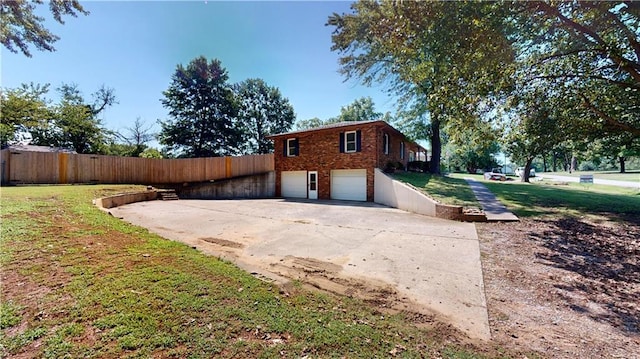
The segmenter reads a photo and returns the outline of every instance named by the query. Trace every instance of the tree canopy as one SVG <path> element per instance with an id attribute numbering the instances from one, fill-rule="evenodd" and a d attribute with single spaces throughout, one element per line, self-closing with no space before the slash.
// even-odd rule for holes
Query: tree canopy
<path id="1" fill-rule="evenodd" d="M 332 37 L 333 45 L 331 49 L 340 53 L 340 71 L 348 78 L 357 78 L 368 84 L 375 82 L 386 83 L 389 89 L 404 97 L 407 104 L 420 114 L 428 113 L 430 143 L 432 147 L 431 172 L 440 173 L 441 140 L 440 131 L 442 125 L 461 126 L 478 118 L 475 114 L 475 105 L 482 99 L 494 95 L 508 83 L 509 65 L 513 58 L 512 48 L 505 35 L 502 21 L 504 10 L 498 3 L 423 1 L 419 2 L 371 1 L 360 1 L 352 5 L 352 14 L 334 14 L 329 17 L 328 25 L 335 27 Z"/>
<path id="2" fill-rule="evenodd" d="M 238 124 L 243 134 L 242 153 L 252 153 L 263 154 L 273 152 L 273 142 L 265 137 L 269 135 L 288 131 L 292 126 L 296 117 L 293 108 L 287 99 L 282 96 L 278 88 L 268 86 L 262 79 L 248 79 L 236 85 L 235 90 L 239 103 Z"/>
<path id="3" fill-rule="evenodd" d="M 330 15 L 328 25 L 334 27 L 332 49 L 340 54 L 340 70 L 347 79 L 356 78 L 365 84 L 382 83 L 400 98 L 398 117 L 402 119 L 402 128 L 414 134 L 415 139 L 426 136 L 432 147 L 431 172 L 439 173 L 441 136 L 462 146 L 469 132 L 480 133 L 487 122 L 497 130 L 507 116 L 505 144 L 515 155 L 516 147 L 527 153 L 522 160 L 559 147 L 582 148 L 584 143 L 605 139 L 624 150 L 611 153 L 636 153 L 625 149 L 634 147 L 640 132 L 640 4 L 632 1 L 612 2 L 581 1 L 489 2 L 460 1 L 456 2 L 427 1 L 409 2 L 361 0 L 352 5 L 351 13 Z M 552 129 L 572 136 L 543 136 Z M 555 105 L 550 113 L 541 110 L 551 102 Z M 572 146 L 562 146 L 568 140 Z"/>
<path id="4" fill-rule="evenodd" d="M 49 90 L 49 85 L 24 84 L 16 89 L 6 89 L 2 91 L 1 125 L 2 147 L 12 143 L 25 142 L 37 145 L 61 147 L 74 149 L 77 153 L 101 153 L 110 134 L 104 127 L 98 115 L 107 108 L 117 102 L 113 89 L 103 86 L 92 94 L 93 102 L 87 102 L 76 84 L 63 84 L 58 90 L 62 100 L 57 104 L 52 104 L 46 97 Z"/>
<path id="5" fill-rule="evenodd" d="M 242 136 L 235 120 L 238 114 L 238 106 L 231 86 L 228 82 L 228 73 L 219 60 L 208 61 L 202 56 L 194 59 L 185 67 L 179 64 L 171 78 L 170 88 L 163 92 L 164 98 L 160 101 L 169 111 L 170 120 L 160 121 L 161 129 L 159 136 L 159 142 L 181 157 L 205 157 L 231 155 L 238 152 Z"/>
<path id="6" fill-rule="evenodd" d="M 375 105 L 370 97 L 361 97 L 349 104 L 341 107 L 340 112 L 338 116 L 322 120 L 317 117 L 305 120 L 298 121 L 297 126 L 298 129 L 305 129 L 314 128 L 333 123 L 353 121 L 364 121 L 381 120 L 391 122 L 391 116 L 388 112 L 384 114 L 375 110 Z"/>
<path id="7" fill-rule="evenodd" d="M 0 17 L 2 20 L 0 23 L 0 42 L 10 51 L 16 53 L 20 50 L 26 57 L 31 57 L 32 55 L 29 49 L 30 45 L 35 46 L 37 50 L 46 51 L 55 51 L 53 44 L 60 38 L 45 28 L 43 24 L 44 18 L 33 13 L 37 5 L 43 4 L 43 0 L 9 0 L 11 1 L 0 1 Z M 67 16 L 77 17 L 78 14 L 88 15 L 90 13 L 84 9 L 78 0 L 52 0 L 48 2 L 50 11 L 57 22 L 64 24 L 63 16 Z"/>
<path id="8" fill-rule="evenodd" d="M 219 156 L 254 153 L 267 153 L 273 151 L 273 145 L 266 139 L 267 135 L 288 131 L 295 120 L 295 114 L 292 106 L 277 88 L 269 86 L 261 79 L 249 79 L 234 85 L 228 83 L 228 76 L 220 61 L 216 59 L 209 61 L 201 56 L 192 60 L 186 67 L 178 64 L 169 87 L 164 93 L 163 105 L 169 110 L 170 120 L 160 121 L 161 127 L 158 140 L 170 152 L 181 157 L 196 157 Z"/>

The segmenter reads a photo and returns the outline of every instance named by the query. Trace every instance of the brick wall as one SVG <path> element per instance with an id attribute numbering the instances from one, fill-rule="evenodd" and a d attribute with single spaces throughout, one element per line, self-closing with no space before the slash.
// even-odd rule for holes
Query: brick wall
<path id="1" fill-rule="evenodd" d="M 384 170 L 390 161 L 394 163 L 401 162 L 405 169 L 409 158 L 409 150 L 410 146 L 408 141 L 401 135 L 394 131 L 393 131 L 386 127 L 381 127 L 377 129 L 377 140 L 379 144 L 379 154 L 377 162 L 377 168 Z M 384 135 L 385 133 L 389 135 L 389 154 L 384 154 Z M 404 159 L 401 159 L 400 153 L 402 141 L 404 144 Z"/>
<path id="2" fill-rule="evenodd" d="M 374 201 L 374 168 L 384 169 L 389 161 L 402 162 L 405 167 L 409 159 L 410 144 L 401 134 L 381 122 L 371 123 L 305 132 L 274 138 L 275 152 L 276 190 L 276 196 L 281 196 L 281 171 L 318 171 L 318 198 L 323 199 L 331 199 L 331 170 L 342 169 L 367 169 L 367 201 Z M 340 153 L 340 133 L 361 130 L 361 151 L 353 153 Z M 286 139 L 297 138 L 299 146 L 298 156 L 286 157 L 284 151 Z M 388 155 L 384 153 L 383 137 L 386 132 L 390 139 L 390 147 Z M 405 142 L 404 159 L 400 156 L 401 142 Z"/>
<path id="3" fill-rule="evenodd" d="M 367 169 L 367 201 L 373 201 L 373 188 L 374 174 L 373 170 L 376 165 L 376 153 L 381 145 L 377 139 L 377 127 L 370 124 L 360 126 L 350 126 L 297 134 L 293 134 L 289 137 L 282 137 L 274 139 L 275 151 L 275 169 L 278 174 L 276 178 L 276 196 L 281 196 L 281 178 L 279 174 L 283 171 L 294 171 L 298 170 L 313 171 L 318 171 L 318 195 L 320 199 L 330 199 L 330 192 L 331 170 L 340 169 Z M 340 133 L 355 130 L 361 130 L 361 151 L 353 153 L 340 153 Z M 297 138 L 299 145 L 299 155 L 294 157 L 284 157 L 285 140 L 289 138 Z"/>

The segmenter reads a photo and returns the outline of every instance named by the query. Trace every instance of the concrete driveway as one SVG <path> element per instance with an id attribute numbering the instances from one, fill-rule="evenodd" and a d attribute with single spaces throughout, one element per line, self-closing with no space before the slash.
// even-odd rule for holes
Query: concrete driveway
<path id="1" fill-rule="evenodd" d="M 296 279 L 335 293 L 360 297 L 380 305 L 427 314 L 432 314 L 452 324 L 471 337 L 485 339 L 490 337 L 478 241 L 475 225 L 426 217 L 374 204 L 336 201 L 296 201 L 280 199 L 259 200 L 189 200 L 140 202 L 108 210 L 114 215 L 146 228 L 166 238 L 183 242 L 206 253 L 230 260 L 248 271 L 280 281 Z"/>

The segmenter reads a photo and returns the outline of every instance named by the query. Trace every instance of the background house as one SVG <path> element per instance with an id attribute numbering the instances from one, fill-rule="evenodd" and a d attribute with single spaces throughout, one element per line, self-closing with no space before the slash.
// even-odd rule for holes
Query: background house
<path id="1" fill-rule="evenodd" d="M 410 140 L 400 132 L 385 122 L 378 120 L 376 121 L 342 122 L 311 129 L 280 134 L 269 136 L 274 140 L 275 150 L 276 196 L 298 198 L 374 201 L 374 168 L 387 169 L 391 167 L 406 169 L 408 162 L 426 158 L 426 150 Z"/>

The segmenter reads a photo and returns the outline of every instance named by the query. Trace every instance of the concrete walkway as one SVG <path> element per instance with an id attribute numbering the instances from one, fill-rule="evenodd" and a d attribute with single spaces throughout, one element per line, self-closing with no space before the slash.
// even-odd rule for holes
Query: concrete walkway
<path id="1" fill-rule="evenodd" d="M 141 202 L 108 209 L 115 216 L 144 227 L 164 237 L 185 243 L 206 253 L 230 260 L 249 272 L 256 273 L 278 281 L 272 274 L 289 279 L 298 279 L 305 283 L 340 294 L 359 297 L 401 310 L 434 315 L 451 324 L 473 338 L 489 339 L 490 335 L 477 233 L 474 224 L 439 219 L 405 212 L 371 203 L 269 199 L 259 200 L 190 200 Z"/>
<path id="2" fill-rule="evenodd" d="M 477 199 L 480 203 L 486 215 L 488 221 L 519 221 L 518 217 L 516 216 L 505 207 L 486 186 L 479 182 L 470 178 L 465 178 Z"/>

